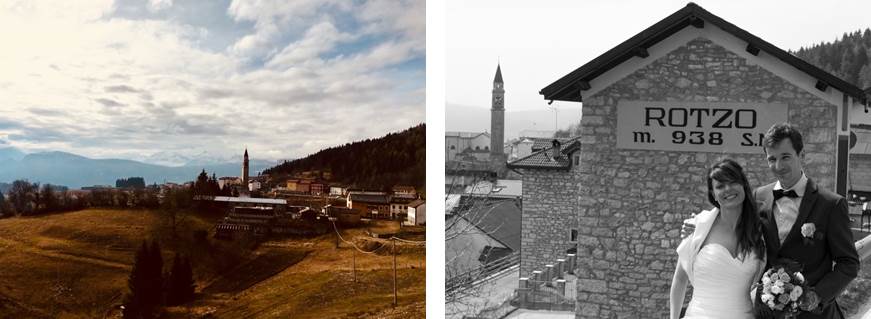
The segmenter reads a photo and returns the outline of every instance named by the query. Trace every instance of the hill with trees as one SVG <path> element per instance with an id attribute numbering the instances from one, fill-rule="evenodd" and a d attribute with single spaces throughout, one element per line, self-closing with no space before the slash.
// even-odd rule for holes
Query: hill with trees
<path id="1" fill-rule="evenodd" d="M 375 139 L 368 139 L 325 149 L 306 157 L 287 162 L 268 169 L 262 173 L 274 176 L 290 176 L 307 171 L 326 171 L 331 172 L 332 180 L 348 185 L 370 189 L 382 189 L 398 185 L 410 185 L 422 190 L 425 186 L 425 139 L 426 133 L 425 124 L 420 124 L 398 133 L 390 133 L 383 137 Z"/>
<path id="2" fill-rule="evenodd" d="M 802 47 L 797 52 L 789 52 L 800 58 L 837 76 L 846 81 L 864 89 L 871 87 L 871 29 L 867 28 L 863 31 L 859 30 L 843 34 L 841 38 L 831 42 L 822 42 L 806 48 Z"/>

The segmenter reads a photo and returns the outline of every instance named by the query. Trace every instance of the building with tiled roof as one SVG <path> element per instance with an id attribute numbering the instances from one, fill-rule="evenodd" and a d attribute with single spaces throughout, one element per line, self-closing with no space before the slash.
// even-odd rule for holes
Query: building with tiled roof
<path id="1" fill-rule="evenodd" d="M 346 206 L 361 212 L 364 215 L 370 215 L 374 218 L 389 218 L 391 214 L 390 206 L 391 198 L 388 194 L 373 194 L 350 192 L 347 197 L 346 202 Z"/>
<path id="2" fill-rule="evenodd" d="M 508 168 L 517 169 L 521 168 L 538 169 L 569 169 L 572 164 L 578 165 L 579 159 L 577 152 L 580 147 L 580 143 L 576 137 L 571 139 L 566 139 L 567 144 L 563 144 L 556 139 L 551 139 L 551 146 L 544 148 L 525 157 L 512 161 L 508 163 Z"/>
<path id="3" fill-rule="evenodd" d="M 469 153 L 477 151 L 489 154 L 490 148 L 490 134 L 486 132 L 445 132 L 445 159 L 448 161 L 455 160 L 457 154 L 465 152 Z"/>

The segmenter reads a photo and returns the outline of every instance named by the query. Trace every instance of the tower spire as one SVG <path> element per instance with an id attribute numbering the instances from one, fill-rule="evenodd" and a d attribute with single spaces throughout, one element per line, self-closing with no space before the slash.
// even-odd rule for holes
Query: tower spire
<path id="1" fill-rule="evenodd" d="M 501 65 L 497 63 L 497 67 L 496 74 L 494 79 L 494 83 L 503 83 L 503 81 L 501 71 Z"/>

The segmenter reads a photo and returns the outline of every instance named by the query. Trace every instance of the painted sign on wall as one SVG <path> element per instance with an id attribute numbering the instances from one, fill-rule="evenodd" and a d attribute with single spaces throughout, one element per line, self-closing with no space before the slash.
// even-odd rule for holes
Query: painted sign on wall
<path id="1" fill-rule="evenodd" d="M 619 101 L 617 108 L 617 147 L 623 149 L 729 153 L 763 153 L 761 146 L 764 133 L 774 124 L 787 121 L 787 104 L 777 103 L 670 102 L 628 101 Z"/>

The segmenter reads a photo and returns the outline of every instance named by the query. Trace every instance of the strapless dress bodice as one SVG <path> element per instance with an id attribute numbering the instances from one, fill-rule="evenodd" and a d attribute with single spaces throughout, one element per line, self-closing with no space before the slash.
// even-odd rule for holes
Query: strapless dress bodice
<path id="1" fill-rule="evenodd" d="M 752 252 L 741 258 L 734 258 L 726 248 L 720 244 L 710 243 L 702 247 L 696 256 L 693 266 L 693 276 L 691 280 L 693 287 L 693 293 L 684 318 L 753 318 L 752 305 L 750 298 L 750 288 L 756 274 L 763 262 Z"/>

